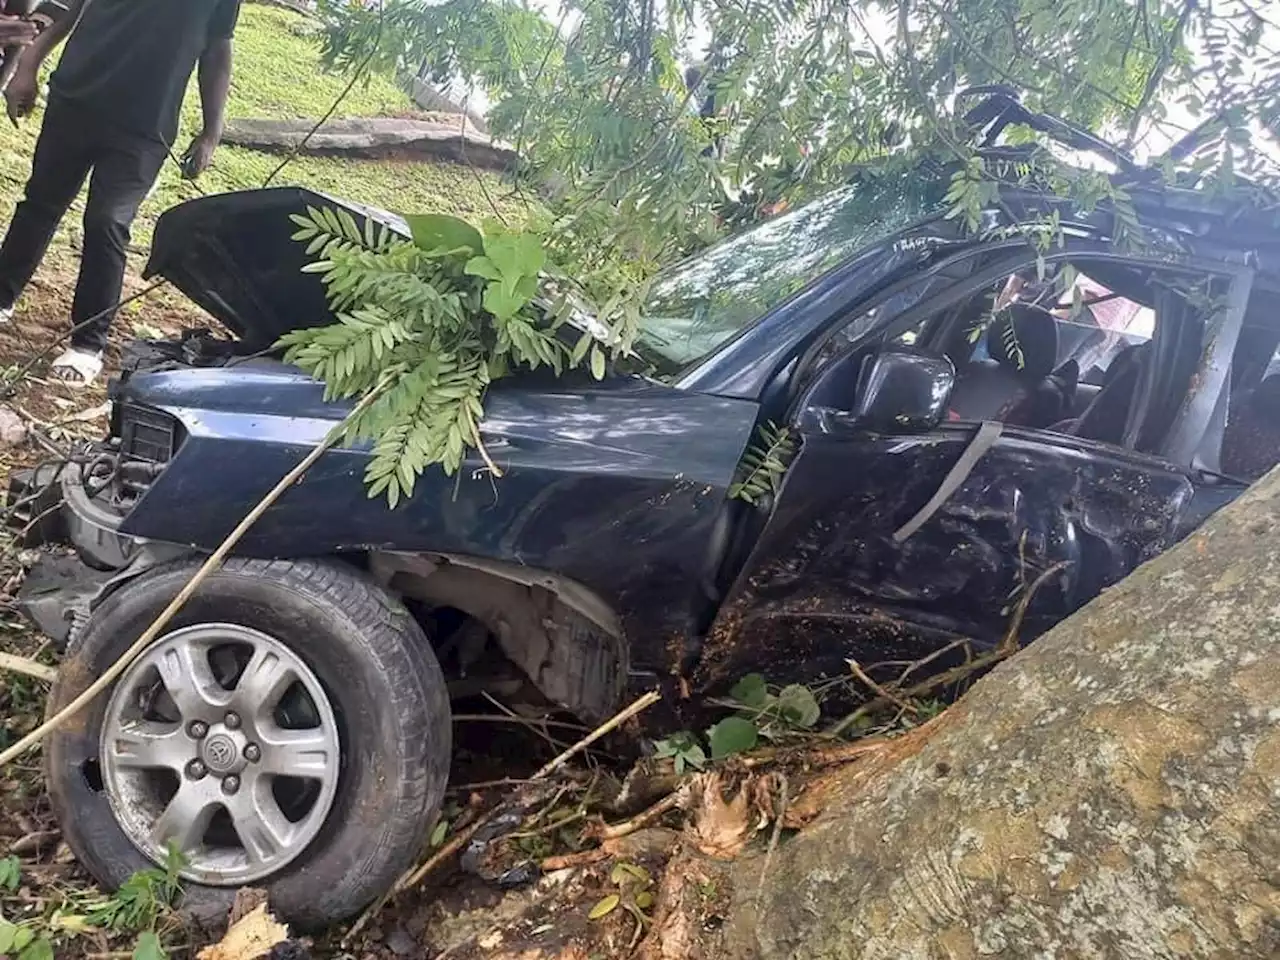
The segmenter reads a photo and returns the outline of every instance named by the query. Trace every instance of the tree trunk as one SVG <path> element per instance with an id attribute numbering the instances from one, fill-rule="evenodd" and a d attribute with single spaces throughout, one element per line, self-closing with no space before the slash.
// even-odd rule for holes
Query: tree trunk
<path id="1" fill-rule="evenodd" d="M 938 721 L 904 738 L 895 755 L 873 767 L 853 765 L 813 788 L 823 810 L 814 822 L 766 858 L 759 854 L 732 867 L 733 905 L 725 934 L 727 953 L 740 957 L 850 958 L 1097 957 L 1280 957 L 1280 473 L 1278 469 L 1176 548 L 1149 563 L 985 678 Z"/>

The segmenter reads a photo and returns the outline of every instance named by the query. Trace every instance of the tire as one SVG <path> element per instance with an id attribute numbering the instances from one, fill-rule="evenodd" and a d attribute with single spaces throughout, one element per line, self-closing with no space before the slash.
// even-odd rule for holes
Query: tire
<path id="1" fill-rule="evenodd" d="M 340 751 L 332 802 L 314 838 L 289 862 L 251 885 L 266 887 L 273 912 L 301 928 L 319 927 L 353 915 L 385 891 L 415 862 L 442 802 L 448 776 L 451 748 L 451 712 L 444 678 L 424 632 L 399 601 L 359 571 L 338 562 L 231 560 L 204 582 L 163 633 L 208 623 L 234 624 L 272 637 L 310 669 L 332 706 Z M 105 888 L 116 889 L 137 870 L 156 866 L 130 839 L 114 812 L 102 778 L 101 737 L 112 691 L 106 692 L 46 742 L 44 757 L 49 793 L 65 839 L 80 862 Z M 78 695 L 137 639 L 195 572 L 196 562 L 184 562 L 154 570 L 110 595 L 92 615 L 60 670 L 47 707 L 51 715 Z M 235 889 L 183 880 L 183 909 L 203 925 L 224 925 Z"/>

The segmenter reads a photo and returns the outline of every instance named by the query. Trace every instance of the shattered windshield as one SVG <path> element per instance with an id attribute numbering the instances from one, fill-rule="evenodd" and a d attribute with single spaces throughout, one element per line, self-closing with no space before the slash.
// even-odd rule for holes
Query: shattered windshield
<path id="1" fill-rule="evenodd" d="M 942 189 L 922 195 L 919 170 L 912 175 L 884 176 L 843 187 L 798 209 L 724 241 L 678 265 L 655 283 L 642 318 L 640 340 L 648 355 L 657 357 L 672 370 L 683 369 L 704 357 L 841 262 L 939 208 Z"/>

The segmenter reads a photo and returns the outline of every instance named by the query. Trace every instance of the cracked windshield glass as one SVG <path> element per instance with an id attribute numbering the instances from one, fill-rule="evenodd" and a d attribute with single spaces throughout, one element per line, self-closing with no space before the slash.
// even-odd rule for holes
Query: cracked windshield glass
<path id="1" fill-rule="evenodd" d="M 746 231 L 677 266 L 654 285 L 642 323 L 641 342 L 668 373 L 696 363 L 834 267 L 934 210 L 937 198 L 921 196 L 918 184 L 910 183 L 907 177 L 886 176 L 842 188 L 793 212 Z"/>

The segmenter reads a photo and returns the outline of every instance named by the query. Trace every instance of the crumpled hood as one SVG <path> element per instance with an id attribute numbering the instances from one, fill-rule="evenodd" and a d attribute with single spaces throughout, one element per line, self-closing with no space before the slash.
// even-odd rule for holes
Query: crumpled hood
<path id="1" fill-rule="evenodd" d="M 289 214 L 304 213 L 307 207 L 324 205 L 347 209 L 362 228 L 367 218 L 409 238 L 408 224 L 393 214 L 298 187 L 281 187 L 213 195 L 185 202 L 162 213 L 155 226 L 151 254 L 144 273 L 145 278 L 163 277 L 238 336 L 250 350 L 262 350 L 293 329 L 326 325 L 336 320 L 327 303 L 323 285 L 318 275 L 301 272 L 310 259 L 303 244 L 291 239 L 297 229 Z"/>

